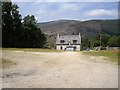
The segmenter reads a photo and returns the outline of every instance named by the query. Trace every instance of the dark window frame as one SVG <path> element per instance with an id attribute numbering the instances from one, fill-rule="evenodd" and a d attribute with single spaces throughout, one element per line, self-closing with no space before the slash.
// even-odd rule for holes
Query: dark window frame
<path id="1" fill-rule="evenodd" d="M 65 41 L 64 40 L 60 40 L 60 43 L 64 43 Z"/>
<path id="2" fill-rule="evenodd" d="M 73 40 L 73 43 L 77 43 L 78 41 L 77 40 Z"/>

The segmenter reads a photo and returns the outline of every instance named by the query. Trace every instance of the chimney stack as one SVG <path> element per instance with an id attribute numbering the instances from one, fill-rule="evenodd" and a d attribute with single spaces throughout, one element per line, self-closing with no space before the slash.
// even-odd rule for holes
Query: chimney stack
<path id="1" fill-rule="evenodd" d="M 81 37 L 81 34 L 79 32 L 79 37 Z"/>
<path id="2" fill-rule="evenodd" d="M 57 38 L 61 37 L 59 36 L 61 35 L 57 34 Z"/>

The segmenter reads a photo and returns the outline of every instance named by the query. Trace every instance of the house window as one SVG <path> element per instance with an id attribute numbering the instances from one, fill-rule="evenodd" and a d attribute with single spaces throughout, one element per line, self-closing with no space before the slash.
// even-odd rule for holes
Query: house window
<path id="1" fill-rule="evenodd" d="M 65 41 L 64 40 L 60 40 L 60 43 L 64 43 Z"/>
<path id="2" fill-rule="evenodd" d="M 74 46 L 75 51 L 76 50 L 76 46 Z"/>
<path id="3" fill-rule="evenodd" d="M 63 49 L 61 45 L 60 49 L 61 47 L 61 51 Z"/>
<path id="4" fill-rule="evenodd" d="M 77 43 L 77 40 L 73 40 L 73 43 Z"/>

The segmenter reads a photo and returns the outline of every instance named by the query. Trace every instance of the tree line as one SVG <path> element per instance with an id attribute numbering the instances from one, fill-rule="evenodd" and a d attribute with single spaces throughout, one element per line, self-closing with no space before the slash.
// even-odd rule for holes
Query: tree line
<path id="1" fill-rule="evenodd" d="M 87 38 L 82 38 L 82 48 L 83 50 L 89 48 L 90 49 L 91 47 L 91 49 L 95 47 L 100 47 L 101 45 L 101 48 L 105 49 L 107 47 L 120 47 L 120 36 L 112 36 L 104 34 L 98 33 L 95 37 L 91 39 Z"/>
<path id="2" fill-rule="evenodd" d="M 34 15 L 28 15 L 22 19 L 22 17 L 18 10 L 19 9 L 18 5 L 14 4 L 11 3 L 13 2 L 2 2 L 2 47 L 20 48 L 41 48 L 45 47 L 46 41 L 46 35 L 42 33 L 41 29 L 37 27 L 37 22 Z"/>

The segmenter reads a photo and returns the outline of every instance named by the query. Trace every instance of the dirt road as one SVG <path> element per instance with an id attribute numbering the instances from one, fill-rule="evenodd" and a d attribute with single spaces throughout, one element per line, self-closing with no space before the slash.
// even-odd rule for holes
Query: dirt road
<path id="1" fill-rule="evenodd" d="M 118 66 L 113 63 L 111 63 L 105 60 L 101 57 L 86 56 L 82 54 L 79 52 L 55 52 L 57 53 L 51 52 L 53 53 L 45 52 L 32 52 L 14 51 L 5 51 L 7 50 L 3 51 L 3 58 L 4 58 L 15 61 L 18 64 L 9 68 L 3 69 L 3 77 L 2 75 L 3 81 L 3 88 L 66 88 L 64 87 L 73 88 L 117 88 L 118 86 Z"/>

